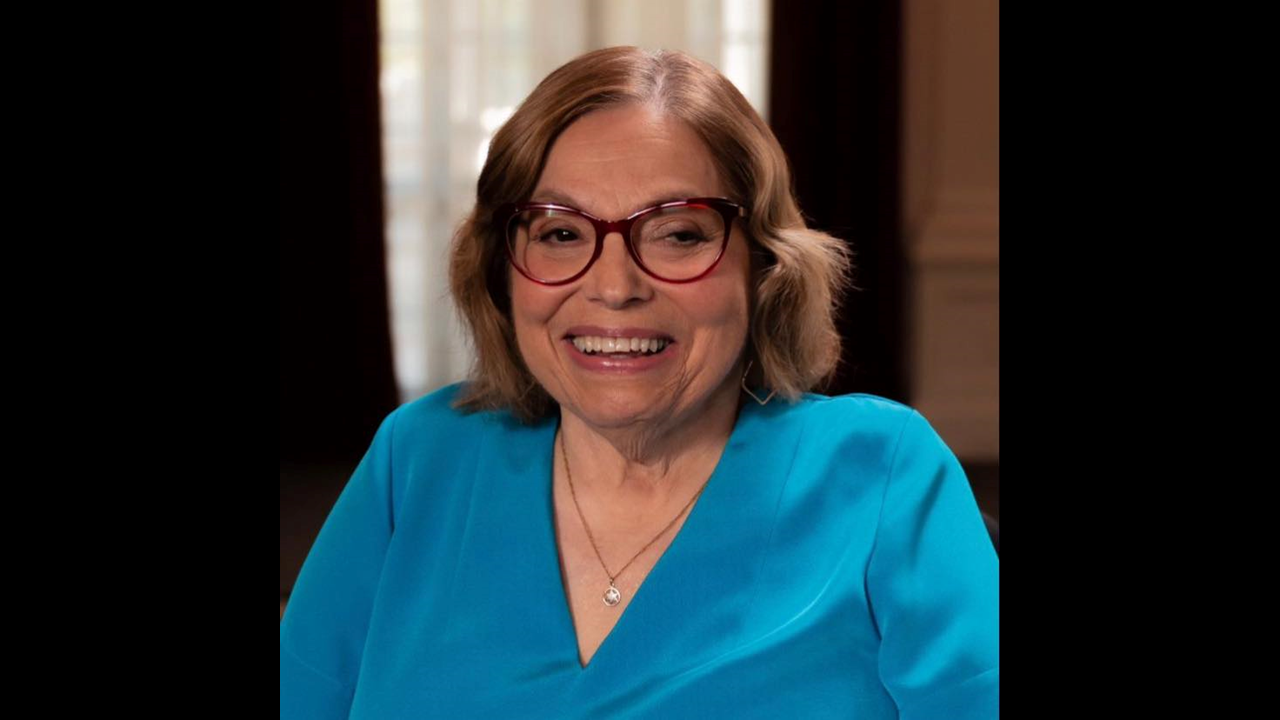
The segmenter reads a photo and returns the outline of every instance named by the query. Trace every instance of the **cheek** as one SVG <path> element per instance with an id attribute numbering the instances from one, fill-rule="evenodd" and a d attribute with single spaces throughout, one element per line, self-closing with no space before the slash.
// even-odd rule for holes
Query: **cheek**
<path id="1" fill-rule="evenodd" d="M 710 283 L 685 297 L 682 302 L 694 326 L 702 329 L 703 336 L 714 344 L 713 352 L 733 352 L 740 341 L 745 340 L 749 327 L 750 303 L 748 289 L 744 282 L 735 279 L 730 281 Z"/>
<path id="2" fill-rule="evenodd" d="M 724 259 L 722 272 L 717 272 L 708 285 L 698 289 L 701 297 L 693 300 L 693 307 L 702 308 L 707 324 L 715 325 L 727 335 L 741 335 L 744 339 L 748 331 L 752 295 L 749 259 L 742 245 L 738 245 Z"/>
<path id="3" fill-rule="evenodd" d="M 539 294 L 536 288 L 531 288 L 529 282 L 523 282 L 521 278 L 511 278 L 508 285 L 511 302 L 511 314 L 517 325 L 526 322 L 541 315 L 541 304 L 539 300 Z"/>
<path id="4" fill-rule="evenodd" d="M 513 287 L 511 294 L 511 315 L 517 339 L 521 347 L 525 346 L 530 339 L 529 335 L 540 323 L 541 313 L 537 303 L 528 294 L 517 287 Z"/>
<path id="5" fill-rule="evenodd" d="M 523 353 L 534 353 L 545 352 L 547 341 L 549 323 L 562 303 L 561 293 L 542 288 L 530 287 L 528 283 L 516 279 L 511 286 L 510 298 L 512 302 L 511 315 L 518 345 Z"/>

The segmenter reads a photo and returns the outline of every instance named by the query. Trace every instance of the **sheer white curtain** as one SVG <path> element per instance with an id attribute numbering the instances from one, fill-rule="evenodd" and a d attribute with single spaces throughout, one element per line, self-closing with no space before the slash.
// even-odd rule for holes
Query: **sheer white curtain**
<path id="1" fill-rule="evenodd" d="M 381 76 L 387 253 L 395 366 L 403 402 L 465 377 L 473 355 L 447 294 L 447 250 L 452 233 L 474 203 L 475 184 L 492 135 L 544 75 L 590 48 L 624 45 L 684 50 L 719 67 L 766 118 L 768 23 L 768 0 L 380 0 Z"/>

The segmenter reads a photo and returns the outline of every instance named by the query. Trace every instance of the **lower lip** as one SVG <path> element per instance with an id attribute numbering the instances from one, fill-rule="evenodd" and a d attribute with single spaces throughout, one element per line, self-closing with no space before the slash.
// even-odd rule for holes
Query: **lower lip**
<path id="1" fill-rule="evenodd" d="M 625 357 L 613 356 L 605 354 L 587 354 L 577 349 L 570 339 L 567 338 L 563 341 L 571 358 L 578 366 L 591 371 L 624 374 L 645 372 L 662 364 L 675 354 L 676 343 L 669 342 L 662 351 L 654 354 Z"/>

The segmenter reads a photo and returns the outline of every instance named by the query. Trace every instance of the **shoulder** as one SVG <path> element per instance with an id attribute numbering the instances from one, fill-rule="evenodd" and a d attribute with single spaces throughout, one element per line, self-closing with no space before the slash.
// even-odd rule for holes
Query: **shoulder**
<path id="1" fill-rule="evenodd" d="M 516 422 L 509 412 L 497 411 L 467 412 L 454 407 L 455 399 L 465 387 L 465 383 L 456 383 L 441 388 L 400 406 L 388 417 L 388 421 L 393 422 L 397 432 L 415 432 L 464 431 L 468 429 L 479 429 L 488 425 Z"/>
<path id="2" fill-rule="evenodd" d="M 822 435 L 886 435 L 897 436 L 912 418 L 920 416 L 918 412 L 910 406 L 881 396 L 865 393 L 857 393 L 838 396 L 829 396 L 812 393 L 807 393 L 787 409 L 787 413 L 804 422 L 807 434 L 814 433 Z"/>
<path id="3" fill-rule="evenodd" d="M 891 399 L 868 393 L 855 393 L 837 396 L 830 396 L 814 393 L 805 393 L 796 404 L 802 411 L 826 416 L 857 415 L 872 419 L 884 420 L 903 419 L 916 412 L 912 407 Z"/>
<path id="4" fill-rule="evenodd" d="M 400 406 L 385 419 L 379 433 L 396 448 L 397 454 L 412 451 L 452 454 L 462 453 L 472 448 L 485 436 L 492 433 L 517 434 L 530 429 L 509 412 L 500 410 L 471 412 L 458 409 L 453 403 L 465 386 L 465 382 L 446 386 Z"/>
<path id="5" fill-rule="evenodd" d="M 793 424 L 799 431 L 798 450 L 802 456 L 817 459 L 838 458 L 887 471 L 903 453 L 916 454 L 924 450 L 945 452 L 945 446 L 933 428 L 917 410 L 906 404 L 877 395 L 862 393 L 834 396 L 807 393 L 798 400 L 766 414 L 770 419 L 766 422 L 778 429 L 787 424 Z"/>
<path id="6" fill-rule="evenodd" d="M 403 505 L 417 503 L 418 512 L 429 512 L 421 503 L 433 506 L 441 496 L 457 489 L 462 482 L 473 476 L 475 463 L 489 448 L 517 446 L 520 439 L 530 435 L 528 426 L 522 425 L 511 413 L 502 411 L 467 412 L 454 407 L 454 401 L 465 385 L 461 383 L 444 387 L 400 406 L 384 419 L 368 453 L 387 475 L 398 517 Z"/>
<path id="7" fill-rule="evenodd" d="M 453 402 L 465 383 L 456 383 L 436 390 L 400 406 L 389 417 L 397 427 L 432 428 L 446 428 L 451 426 L 467 424 L 469 416 L 453 407 Z"/>

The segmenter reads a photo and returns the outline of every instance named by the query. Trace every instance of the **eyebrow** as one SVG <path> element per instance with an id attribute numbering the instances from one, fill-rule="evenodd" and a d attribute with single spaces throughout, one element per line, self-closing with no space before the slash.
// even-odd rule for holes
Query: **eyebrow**
<path id="1" fill-rule="evenodd" d="M 552 203 L 566 205 L 576 209 L 583 210 L 583 205 L 566 193 L 553 189 L 547 189 L 534 194 L 529 202 L 538 203 Z M 707 197 L 706 193 L 684 192 L 682 193 L 666 193 L 662 196 L 648 201 L 631 212 L 635 212 L 667 203 L 697 197 Z"/>

